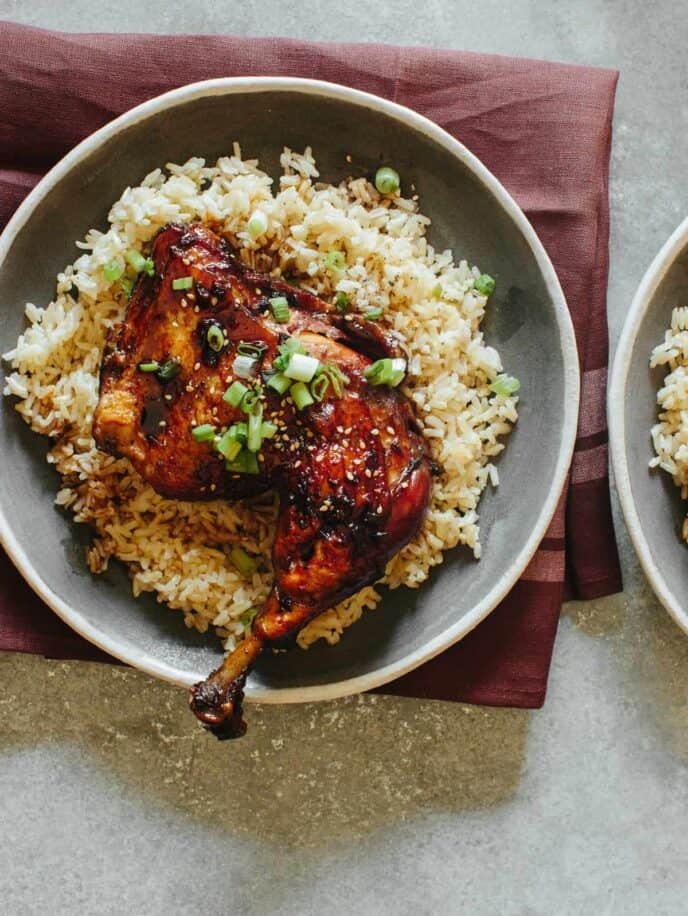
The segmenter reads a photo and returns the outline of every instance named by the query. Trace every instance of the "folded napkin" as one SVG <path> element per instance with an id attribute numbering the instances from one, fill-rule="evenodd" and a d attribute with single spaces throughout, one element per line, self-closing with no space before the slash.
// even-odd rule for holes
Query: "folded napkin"
<path id="1" fill-rule="evenodd" d="M 551 527 L 526 572 L 506 600 L 463 641 L 407 676 L 383 688 L 381 692 L 494 705 L 534 707 L 542 705 L 562 598 L 593 598 L 621 590 L 621 581 L 610 511 L 605 404 L 608 349 L 605 299 L 608 264 L 608 169 L 614 96 L 618 74 L 614 71 L 460 52 L 372 45 L 316 44 L 292 40 L 194 36 L 111 35 L 64 34 L 0 23 L 0 227 L 45 171 L 79 141 L 122 111 L 162 92 L 192 81 L 224 76 L 283 75 L 317 78 L 342 83 L 405 104 L 435 121 L 474 152 L 507 187 L 532 222 L 555 265 L 573 316 L 582 369 L 582 400 L 577 442 L 568 486 Z M 72 632 L 31 593 L 4 555 L 0 559 L 0 648 L 66 658 L 107 658 Z"/>

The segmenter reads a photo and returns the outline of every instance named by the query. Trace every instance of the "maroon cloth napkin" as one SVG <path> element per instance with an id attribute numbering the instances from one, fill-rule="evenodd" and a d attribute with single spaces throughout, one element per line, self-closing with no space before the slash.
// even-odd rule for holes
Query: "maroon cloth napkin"
<path id="1" fill-rule="evenodd" d="M 608 265 L 608 171 L 613 103 L 618 74 L 614 71 L 470 53 L 373 45 L 316 44 L 293 40 L 190 36 L 64 34 L 0 23 L 0 225 L 4 225 L 21 200 L 48 168 L 84 137 L 131 106 L 181 84 L 214 77 L 248 75 L 285 75 L 325 79 L 371 92 L 411 107 L 438 123 L 475 153 L 508 188 L 528 216 L 552 258 L 567 297 L 575 327 L 582 368 L 582 404 L 570 482 L 553 523 L 527 571 L 504 602 L 463 641 L 415 671 L 384 688 L 382 692 L 495 705 L 538 707 L 543 701 L 562 597 L 593 598 L 621 590 L 621 580 L 610 512 L 605 401 L 608 350 L 605 297 Z M 0 559 L 0 648 L 66 658 L 103 659 L 104 655 L 73 633 L 32 594 L 4 555 Z"/>

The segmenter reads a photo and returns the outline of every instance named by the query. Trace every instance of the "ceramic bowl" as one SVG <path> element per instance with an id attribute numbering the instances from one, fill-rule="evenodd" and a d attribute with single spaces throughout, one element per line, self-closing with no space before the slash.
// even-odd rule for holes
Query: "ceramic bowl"
<path id="1" fill-rule="evenodd" d="M 485 325 L 487 337 L 501 351 L 505 364 L 522 382 L 521 416 L 499 465 L 501 482 L 498 490 L 486 492 L 480 505 L 483 559 L 476 562 L 467 550 L 453 550 L 421 589 L 389 592 L 378 609 L 365 615 L 334 648 L 325 645 L 264 658 L 250 676 L 247 698 L 275 703 L 333 698 L 378 686 L 414 668 L 466 635 L 508 592 L 530 560 L 552 517 L 569 465 L 575 435 L 579 390 L 577 357 L 571 321 L 553 267 L 525 216 L 501 185 L 467 149 L 430 121 L 396 104 L 337 85 L 298 79 L 243 78 L 216 80 L 183 87 L 132 109 L 85 140 L 52 170 L 22 204 L 0 239 L 0 350 L 10 349 L 24 326 L 24 302 L 44 303 L 52 299 L 55 274 L 75 257 L 74 243 L 92 226 L 104 226 L 109 207 L 127 185 L 136 184 L 154 167 L 195 155 L 214 160 L 238 140 L 246 157 L 259 157 L 263 168 L 277 176 L 281 147 L 312 147 L 324 180 L 338 181 L 350 172 L 345 156 L 373 171 L 382 161 L 395 163 L 406 185 L 415 184 L 424 212 L 432 217 L 430 240 L 439 249 L 450 248 L 498 279 Z M 74 629 L 111 654 L 151 674 L 186 686 L 204 677 L 222 658 L 218 640 L 186 630 L 180 613 L 171 613 L 149 596 L 134 600 L 125 568 L 115 563 L 105 575 L 93 578 L 86 569 L 82 548 L 89 535 L 53 505 L 58 479 L 44 459 L 48 442 L 27 429 L 8 398 L 1 398 L 0 534 L 6 550 L 32 587 Z"/>
<path id="2" fill-rule="evenodd" d="M 649 267 L 638 289 L 626 320 L 615 356 L 609 392 L 609 418 L 611 451 L 616 482 L 627 528 L 646 575 L 658 597 L 679 625 L 688 633 L 688 551 L 681 537 L 682 522 L 686 514 L 686 505 L 669 475 L 659 469 L 650 469 L 647 464 L 654 455 L 650 435 L 651 428 L 657 421 L 656 395 L 666 373 L 666 367 L 649 368 L 652 349 L 663 340 L 665 331 L 670 326 L 672 309 L 679 305 L 688 305 L 688 218 L 671 236 Z"/>

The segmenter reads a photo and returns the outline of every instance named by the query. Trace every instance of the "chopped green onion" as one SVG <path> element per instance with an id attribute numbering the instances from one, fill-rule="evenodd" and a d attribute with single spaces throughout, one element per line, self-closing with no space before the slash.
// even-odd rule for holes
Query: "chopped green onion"
<path id="1" fill-rule="evenodd" d="M 250 577 L 256 572 L 257 566 L 256 560 L 240 547 L 235 545 L 230 552 L 230 560 L 240 573 L 246 577 Z"/>
<path id="2" fill-rule="evenodd" d="M 195 441 L 200 443 L 209 441 L 214 438 L 216 430 L 215 426 L 208 424 L 202 424 L 192 429 L 191 434 Z"/>
<path id="3" fill-rule="evenodd" d="M 284 372 L 289 364 L 291 358 L 294 353 L 306 354 L 306 350 L 297 338 L 291 337 L 286 339 L 283 343 L 279 345 L 279 356 L 273 360 L 273 368 L 279 372 Z"/>
<path id="4" fill-rule="evenodd" d="M 125 252 L 125 259 L 137 274 L 142 272 L 146 267 L 146 263 L 147 259 L 139 252 L 133 249 Z"/>
<path id="5" fill-rule="evenodd" d="M 206 334 L 206 340 L 210 348 L 215 352 L 220 352 L 226 343 L 222 328 L 218 324 L 213 324 L 208 327 Z"/>
<path id="6" fill-rule="evenodd" d="M 222 399 L 231 406 L 235 408 L 239 406 L 249 389 L 236 379 L 225 392 Z"/>
<path id="7" fill-rule="evenodd" d="M 299 381 L 292 385 L 290 389 L 290 394 L 298 410 L 303 410 L 304 408 L 313 404 L 314 400 L 304 382 Z"/>
<path id="8" fill-rule="evenodd" d="M 338 312 L 342 313 L 346 312 L 349 306 L 349 301 L 348 297 L 345 293 L 341 291 L 337 291 L 335 295 L 334 304 Z"/>
<path id="9" fill-rule="evenodd" d="M 154 262 L 149 257 L 145 262 L 143 269 L 143 272 L 147 274 L 149 277 L 153 277 L 155 272 L 155 267 Z"/>
<path id="10" fill-rule="evenodd" d="M 262 407 L 259 402 L 261 396 L 263 392 L 261 384 L 256 386 L 256 387 L 248 391 L 244 396 L 241 403 L 241 408 L 245 414 L 249 414 L 256 411 L 259 407 L 262 413 Z"/>
<path id="11" fill-rule="evenodd" d="M 241 614 L 239 618 L 240 623 L 243 625 L 245 631 L 249 631 L 256 616 L 258 612 L 256 608 L 250 608 Z"/>
<path id="12" fill-rule="evenodd" d="M 282 373 L 278 372 L 270 375 L 266 380 L 267 387 L 272 389 L 282 396 L 291 385 L 291 380 Z"/>
<path id="13" fill-rule="evenodd" d="M 321 367 L 321 371 L 328 377 L 332 385 L 336 397 L 342 397 L 344 387 L 350 380 L 348 376 L 334 363 L 326 363 Z"/>
<path id="14" fill-rule="evenodd" d="M 263 344 L 254 344 L 242 341 L 237 346 L 237 354 L 247 356 L 257 360 L 261 358 L 267 346 Z"/>
<path id="15" fill-rule="evenodd" d="M 256 455 L 245 450 L 240 452 L 236 458 L 230 461 L 226 461 L 225 466 L 226 470 L 233 473 L 243 473 L 256 475 L 260 473 Z"/>
<path id="16" fill-rule="evenodd" d="M 288 323 L 290 316 L 290 311 L 287 298 L 282 296 L 281 296 L 279 297 L 274 297 L 269 300 L 274 319 L 279 323 Z"/>
<path id="17" fill-rule="evenodd" d="M 482 274 L 474 281 L 474 288 L 479 292 L 489 297 L 494 292 L 496 285 L 494 278 L 487 274 Z"/>
<path id="18" fill-rule="evenodd" d="M 251 215 L 247 224 L 247 230 L 251 239 L 255 240 L 266 232 L 268 228 L 268 220 L 266 215 L 262 210 L 256 209 Z"/>
<path id="19" fill-rule="evenodd" d="M 432 290 L 431 294 L 434 299 L 441 299 L 443 290 L 442 289 L 442 285 L 439 283 L 437 283 Z"/>
<path id="20" fill-rule="evenodd" d="M 231 427 L 219 439 L 215 446 L 216 450 L 225 457 L 229 461 L 234 461 L 242 450 L 242 443 L 232 432 Z"/>
<path id="21" fill-rule="evenodd" d="M 177 278 L 172 281 L 172 289 L 176 291 L 191 289 L 193 285 L 193 278 L 190 276 L 183 277 Z"/>
<path id="22" fill-rule="evenodd" d="M 230 436 L 236 439 L 245 445 L 246 443 L 248 431 L 246 422 L 240 420 L 240 422 L 233 424 L 229 429 Z"/>
<path id="23" fill-rule="evenodd" d="M 124 269 L 120 265 L 117 260 L 113 259 L 103 266 L 103 273 L 106 280 L 111 283 L 119 279 L 123 275 Z"/>
<path id="24" fill-rule="evenodd" d="M 330 385 L 330 380 L 328 376 L 323 373 L 314 378 L 310 386 L 310 392 L 316 402 L 321 402 L 325 396 Z"/>
<path id="25" fill-rule="evenodd" d="M 241 354 L 236 356 L 233 365 L 233 373 L 240 378 L 247 379 L 251 377 L 257 364 L 257 359 Z"/>
<path id="26" fill-rule="evenodd" d="M 400 177 L 397 171 L 389 167 L 385 166 L 378 169 L 376 173 L 374 182 L 375 186 L 379 193 L 384 194 L 390 194 L 398 192 L 400 188 Z"/>
<path id="27" fill-rule="evenodd" d="M 172 358 L 161 365 L 157 374 L 159 379 L 164 382 L 171 380 L 177 376 L 181 370 L 181 363 L 176 359 Z"/>
<path id="28" fill-rule="evenodd" d="M 290 379 L 302 382 L 310 382 L 318 369 L 320 365 L 319 360 L 313 357 L 299 353 L 293 353 L 284 373 Z"/>
<path id="29" fill-rule="evenodd" d="M 364 376 L 369 383 L 374 386 L 380 386 L 385 385 L 391 387 L 397 387 L 403 379 L 405 374 L 406 366 L 405 360 L 398 358 L 395 359 L 385 358 L 372 363 L 365 371 Z"/>
<path id="30" fill-rule="evenodd" d="M 379 318 L 383 315 L 384 309 L 381 307 L 377 307 L 370 310 L 363 315 L 366 320 L 375 320 Z"/>
<path id="31" fill-rule="evenodd" d="M 520 389 L 520 382 L 517 378 L 504 374 L 500 374 L 494 379 L 490 385 L 491 390 L 496 394 L 501 396 L 508 397 L 517 393 Z"/>
<path id="32" fill-rule="evenodd" d="M 263 412 L 262 405 L 258 405 L 260 408 L 249 414 L 248 425 L 247 447 L 250 452 L 258 452 L 262 445 L 261 429 Z"/>
<path id="33" fill-rule="evenodd" d="M 277 432 L 277 426 L 271 422 L 265 420 L 261 425 L 260 432 L 262 439 L 273 439 Z"/>
<path id="34" fill-rule="evenodd" d="M 125 294 L 128 300 L 130 299 L 133 293 L 135 286 L 135 281 L 127 276 L 122 276 L 119 281 L 121 289 Z"/>
<path id="35" fill-rule="evenodd" d="M 346 264 L 346 261 L 344 253 L 340 251 L 333 250 L 328 252 L 324 260 L 325 268 L 332 271 L 339 271 L 343 270 Z"/>
<path id="36" fill-rule="evenodd" d="M 139 371 L 146 373 L 153 373 L 158 372 L 160 366 L 157 361 L 140 362 L 138 366 Z"/>

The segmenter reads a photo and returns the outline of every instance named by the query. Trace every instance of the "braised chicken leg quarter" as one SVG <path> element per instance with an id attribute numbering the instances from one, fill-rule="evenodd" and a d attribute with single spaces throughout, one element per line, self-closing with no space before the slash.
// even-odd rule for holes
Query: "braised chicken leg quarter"
<path id="1" fill-rule="evenodd" d="M 241 708 L 246 675 L 263 648 L 284 646 L 312 618 L 380 577 L 389 559 L 416 534 L 426 510 L 431 489 L 431 464 L 407 400 L 396 388 L 404 373 L 403 355 L 374 322 L 347 313 L 305 291 L 252 271 L 237 260 L 224 240 L 203 225 L 169 226 L 159 232 L 131 299 L 124 321 L 112 331 L 103 357 L 100 396 L 92 430 L 98 446 L 112 454 L 125 456 L 160 495 L 187 500 L 238 499 L 275 487 L 281 500 L 274 554 L 275 583 L 270 596 L 253 621 L 252 630 L 207 680 L 193 687 L 190 704 L 197 717 L 220 738 L 237 737 L 245 732 Z"/>

